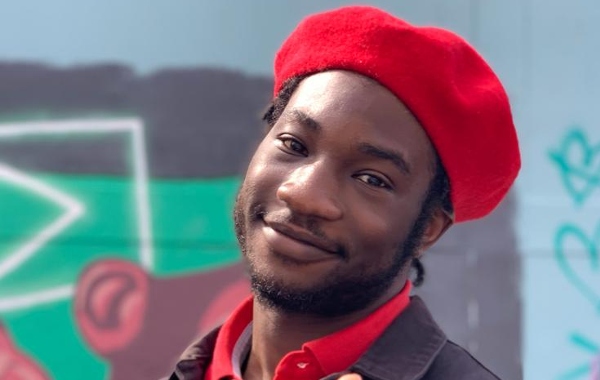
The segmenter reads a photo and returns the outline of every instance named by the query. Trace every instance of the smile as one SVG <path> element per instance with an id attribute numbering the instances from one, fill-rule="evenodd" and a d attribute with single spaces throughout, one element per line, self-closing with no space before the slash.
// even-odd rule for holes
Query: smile
<path id="1" fill-rule="evenodd" d="M 302 263 L 308 263 L 341 258 L 335 245 L 323 239 L 317 237 L 305 231 L 286 224 L 276 223 L 269 223 L 266 220 L 262 230 L 266 240 L 270 247 L 276 252 L 295 262 Z"/>

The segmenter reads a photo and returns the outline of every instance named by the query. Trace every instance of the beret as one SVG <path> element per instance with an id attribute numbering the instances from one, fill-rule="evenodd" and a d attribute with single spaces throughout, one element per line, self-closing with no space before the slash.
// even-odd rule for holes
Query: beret
<path id="1" fill-rule="evenodd" d="M 455 222 L 473 220 L 489 214 L 505 196 L 515 179 L 521 166 L 518 142 L 507 95 L 500 81 L 486 62 L 464 39 L 449 31 L 440 28 L 415 26 L 376 8 L 365 6 L 350 6 L 309 16 L 302 21 L 284 42 L 275 57 L 274 70 L 275 80 L 274 95 L 281 90 L 286 81 L 294 77 L 335 69 L 352 71 L 374 79 L 393 93 L 415 116 L 429 137 L 448 175 L 450 183 L 450 197 L 454 211 Z"/>

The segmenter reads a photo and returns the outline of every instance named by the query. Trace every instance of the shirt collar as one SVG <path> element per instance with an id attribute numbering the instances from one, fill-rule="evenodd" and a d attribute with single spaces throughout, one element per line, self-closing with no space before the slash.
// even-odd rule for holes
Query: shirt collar
<path id="1" fill-rule="evenodd" d="M 252 317 L 253 313 L 253 297 L 250 296 L 244 300 L 226 321 L 221 328 L 215 344 L 213 359 L 209 370 L 212 378 L 219 378 L 233 375 L 237 378 L 241 378 L 241 370 L 242 364 L 250 350 L 251 346 Z"/>
<path id="2" fill-rule="evenodd" d="M 412 286 L 408 281 L 400 292 L 365 318 L 346 328 L 324 337 L 305 343 L 302 348 L 314 357 L 323 371 L 324 375 L 342 371 L 356 362 L 359 358 L 400 313 L 406 308 L 410 301 L 409 297 Z M 251 326 L 253 310 L 253 297 L 248 297 L 232 314 L 222 327 L 216 342 L 213 360 L 210 370 L 214 379 L 234 375 L 241 379 L 241 366 L 251 347 Z"/>
<path id="3" fill-rule="evenodd" d="M 390 324 L 409 304 L 412 285 L 408 280 L 403 289 L 391 299 L 364 318 L 351 326 L 319 339 L 308 342 L 303 345 L 303 349 L 310 351 L 318 361 L 325 375 L 342 371 L 348 368 L 359 359 Z"/>

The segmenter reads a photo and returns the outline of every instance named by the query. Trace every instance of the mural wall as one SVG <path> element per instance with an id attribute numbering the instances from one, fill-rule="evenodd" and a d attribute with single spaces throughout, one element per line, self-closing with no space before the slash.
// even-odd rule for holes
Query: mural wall
<path id="1" fill-rule="evenodd" d="M 0 94 L 11 112 L 0 125 L 0 179 L 4 219 L 1 238 L 0 278 L 5 337 L 12 332 L 46 369 L 48 378 L 89 378 L 103 367 L 89 356 L 108 360 L 111 379 L 156 378 L 165 373 L 178 353 L 195 336 L 208 330 L 249 293 L 238 262 L 238 253 L 230 219 L 232 204 L 239 182 L 239 172 L 261 130 L 257 115 L 269 99 L 271 80 L 220 70 L 199 69 L 164 71 L 140 78 L 124 66 L 95 66 L 73 69 L 56 69 L 38 65 L 0 64 L 0 82 L 14 84 Z"/>
<path id="2" fill-rule="evenodd" d="M 597 299 L 600 292 L 600 269 L 598 265 L 598 221 L 600 214 L 600 194 L 597 180 L 600 170 L 598 147 L 600 143 L 600 118 L 596 110 L 600 96 L 600 73 L 597 62 L 600 58 L 600 8 L 598 3 L 583 1 L 568 5 L 558 2 L 545 3 L 534 1 L 527 12 L 526 55 L 521 98 L 526 109 L 522 110 L 520 134 L 524 142 L 525 164 L 518 188 L 519 196 L 517 227 L 522 255 L 523 289 L 524 374 L 526 379 L 600 379 L 598 369 L 600 358 L 600 318 Z"/>
<path id="3" fill-rule="evenodd" d="M 0 26 L 0 380 L 29 379 L 150 379 L 167 375 L 182 347 L 223 320 L 248 292 L 231 221 L 233 202 L 246 164 L 264 129 L 259 118 L 271 95 L 271 60 L 277 46 L 303 15 L 348 3 L 341 0 L 321 2 L 206 2 L 189 0 L 173 3 L 60 0 L 51 4 L 12 2 L 1 5 L 4 22 Z M 600 57 L 600 6 L 587 0 L 566 6 L 558 1 L 516 0 L 497 2 L 428 0 L 416 2 L 378 1 L 371 2 L 415 23 L 440 25 L 453 29 L 475 44 L 500 75 L 511 97 L 522 146 L 524 168 L 515 189 L 489 218 L 454 227 L 426 256 L 426 284 L 418 290 L 446 332 L 504 379 L 600 380 L 600 117 L 595 111 L 600 94 L 600 75 L 596 63 Z"/>

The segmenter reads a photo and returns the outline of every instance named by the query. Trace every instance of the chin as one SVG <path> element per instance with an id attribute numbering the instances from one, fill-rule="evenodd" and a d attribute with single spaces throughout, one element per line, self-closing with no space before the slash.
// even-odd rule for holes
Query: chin
<path id="1" fill-rule="evenodd" d="M 249 267 L 258 276 L 291 291 L 308 291 L 328 286 L 326 284 L 340 272 L 340 264 L 338 260 L 330 260 L 308 263 L 302 262 L 298 262 L 283 255 L 270 251 L 260 251 L 265 252 L 258 257 L 251 257 L 248 261 L 253 263 Z"/>
<path id="2" fill-rule="evenodd" d="M 309 277 L 303 274 L 299 276 L 290 276 L 280 273 L 268 275 L 264 273 L 254 271 L 250 273 L 252 290 L 259 303 L 265 307 L 286 313 L 308 315 L 323 317 L 333 317 L 347 314 L 368 306 L 377 295 L 366 292 L 348 282 L 341 280 L 335 276 L 319 277 L 320 281 L 313 277 Z"/>

